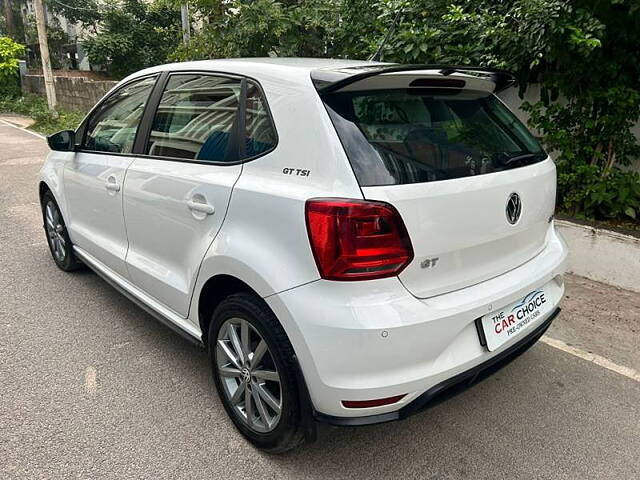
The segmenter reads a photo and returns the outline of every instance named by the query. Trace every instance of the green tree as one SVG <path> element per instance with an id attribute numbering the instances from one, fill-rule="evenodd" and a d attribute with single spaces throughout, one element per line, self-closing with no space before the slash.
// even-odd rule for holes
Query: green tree
<path id="1" fill-rule="evenodd" d="M 206 23 L 201 32 L 193 38 L 189 45 L 179 47 L 171 57 L 176 60 L 234 57 L 243 56 L 249 57 L 274 55 L 283 56 L 313 56 L 317 57 L 338 55 L 334 42 L 339 22 L 339 0 L 302 0 L 298 1 L 254 0 L 237 0 L 214 2 L 206 0 L 198 4 L 201 9 L 200 14 Z"/>
<path id="2" fill-rule="evenodd" d="M 17 43 L 8 37 L 0 37 L 0 97 L 11 97 L 19 95 L 20 91 L 19 78 L 19 60 L 24 54 L 24 46 Z"/>
<path id="3" fill-rule="evenodd" d="M 13 22 L 13 33 L 12 38 L 16 40 L 22 40 L 25 38 L 24 33 L 24 27 L 20 10 L 21 2 L 17 1 L 10 1 L 9 4 L 11 9 Z M 7 0 L 0 0 L 0 35 L 4 35 L 9 36 L 9 29 L 6 23 L 5 12 L 3 1 L 9 1 Z"/>
<path id="4" fill-rule="evenodd" d="M 102 6 L 104 2 L 99 2 L 95 0 L 64 0 L 64 2 L 56 1 L 47 1 L 47 9 L 57 14 L 62 16 L 72 23 L 81 25 L 86 28 L 90 28 L 95 33 L 97 33 L 98 26 L 103 17 L 104 10 Z"/>
<path id="5" fill-rule="evenodd" d="M 68 61 L 64 47 L 69 44 L 70 40 L 68 35 L 61 27 L 59 20 L 54 17 L 47 20 L 46 30 L 52 68 L 57 69 L 68 67 Z M 39 47 L 36 24 L 34 15 L 28 15 L 25 19 L 25 39 L 28 45 L 35 49 L 39 56 Z"/>
<path id="6" fill-rule="evenodd" d="M 151 3 L 140 0 L 124 0 L 120 2 L 106 5 L 100 15 L 100 27 L 97 32 L 84 39 L 83 43 L 92 64 L 104 65 L 114 75 L 123 76 L 146 67 L 165 62 L 168 56 L 178 45 L 180 37 L 180 10 L 166 3 Z"/>

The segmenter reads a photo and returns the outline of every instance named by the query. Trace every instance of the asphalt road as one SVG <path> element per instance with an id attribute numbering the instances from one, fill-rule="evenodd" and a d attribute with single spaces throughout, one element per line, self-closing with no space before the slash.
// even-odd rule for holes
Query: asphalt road
<path id="1" fill-rule="evenodd" d="M 216 396 L 205 354 L 154 320 L 90 272 L 66 274 L 58 270 L 49 257 L 37 202 L 37 173 L 48 149 L 42 140 L 12 127 L 0 125 L 0 478 L 154 478 L 261 478 L 322 479 L 341 478 L 606 479 L 640 479 L 640 382 L 541 342 L 495 375 L 451 399 L 402 422 L 359 428 L 322 427 L 318 441 L 284 456 L 270 456 L 255 450 L 236 433 Z M 640 369 L 640 295 L 568 276 L 568 299 L 549 336 L 633 369 Z"/>

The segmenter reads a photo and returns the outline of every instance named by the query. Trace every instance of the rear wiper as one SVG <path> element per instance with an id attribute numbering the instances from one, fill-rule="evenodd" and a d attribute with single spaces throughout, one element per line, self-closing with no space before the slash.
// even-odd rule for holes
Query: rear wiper
<path id="1" fill-rule="evenodd" d="M 369 141 L 373 146 L 389 153 L 397 156 L 420 168 L 425 168 L 443 175 L 448 178 L 448 173 L 444 170 L 432 166 L 419 161 L 412 157 L 408 155 L 403 154 L 391 148 L 385 146 L 378 142 L 374 141 Z"/>
<path id="2" fill-rule="evenodd" d="M 518 155 L 511 157 L 507 158 L 504 162 L 503 160 L 503 165 L 506 166 L 519 161 L 532 159 L 536 158 L 540 156 L 540 153 L 527 153 L 525 154 Z"/>

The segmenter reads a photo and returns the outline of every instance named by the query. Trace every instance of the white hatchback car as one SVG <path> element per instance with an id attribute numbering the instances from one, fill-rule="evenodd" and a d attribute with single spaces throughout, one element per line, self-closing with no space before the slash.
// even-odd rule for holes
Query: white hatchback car
<path id="1" fill-rule="evenodd" d="M 452 386 L 469 382 L 513 357 L 540 338 L 559 311 L 567 247 L 553 225 L 557 173 L 553 161 L 495 94 L 513 81 L 506 72 L 457 66 L 403 65 L 353 61 L 278 58 L 204 61 L 153 67 L 122 80 L 90 113 L 78 129 L 49 136 L 51 152 L 42 170 L 39 188 L 47 237 L 55 263 L 66 272 L 85 264 L 169 326 L 209 350 L 216 388 L 233 423 L 254 445 L 273 452 L 284 451 L 314 437 L 316 420 L 339 425 L 362 425 L 404 418 Z"/>

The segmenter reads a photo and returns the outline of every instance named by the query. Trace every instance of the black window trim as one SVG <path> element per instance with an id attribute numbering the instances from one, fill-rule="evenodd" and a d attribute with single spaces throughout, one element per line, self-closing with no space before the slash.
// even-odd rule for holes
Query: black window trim
<path id="1" fill-rule="evenodd" d="M 133 149 L 136 156 L 144 153 L 150 134 L 152 123 L 159 103 L 165 88 L 168 82 L 169 75 L 167 71 L 163 71 L 157 81 L 152 91 L 149 96 L 148 101 L 143 114 L 141 118 Z"/>
<path id="2" fill-rule="evenodd" d="M 150 112 L 147 116 L 147 107 L 142 118 L 139 130 L 144 132 L 144 136 L 137 138 L 134 147 L 135 156 L 150 159 L 198 164 L 220 166 L 233 166 L 250 162 L 268 154 L 274 151 L 279 144 L 279 136 L 268 101 L 261 84 L 254 78 L 244 75 L 225 72 L 195 70 L 190 69 L 186 70 L 174 70 L 162 72 L 165 75 L 161 82 L 157 82 L 150 96 L 147 106 Z M 275 134 L 275 143 L 271 148 L 257 155 L 233 161 L 217 161 L 190 159 L 155 155 L 149 155 L 146 148 L 151 131 L 151 127 L 163 93 L 171 75 L 190 75 L 188 74 L 214 76 L 240 80 L 241 84 L 241 93 L 239 101 L 239 121 L 236 127 L 243 129 L 246 115 L 246 96 L 249 82 L 257 87 L 264 102 L 265 109 Z M 240 154 L 239 136 L 236 131 L 231 140 L 236 144 L 232 147 Z"/>
<path id="3" fill-rule="evenodd" d="M 88 153 L 100 155 L 110 155 L 140 158 L 218 166 L 232 166 L 247 163 L 262 157 L 274 151 L 279 146 L 279 134 L 264 90 L 259 81 L 252 77 L 246 75 L 206 70 L 184 69 L 186 70 L 165 70 L 151 73 L 134 78 L 116 87 L 93 107 L 85 117 L 76 131 L 76 138 L 80 138 L 80 143 L 76 145 L 76 152 Z M 240 113 L 243 123 L 246 116 L 246 92 L 250 83 L 256 86 L 264 103 L 264 106 L 275 135 L 275 143 L 271 148 L 256 155 L 232 162 L 218 161 L 211 161 L 152 155 L 146 154 L 146 148 L 153 121 L 163 93 L 170 75 L 194 74 L 224 77 L 244 81 L 244 89 L 241 93 L 241 101 L 242 109 Z M 154 76 L 157 77 L 144 109 L 135 137 L 132 152 L 128 153 L 93 151 L 82 147 L 86 133 L 86 127 L 94 113 L 110 98 L 123 88 L 135 82 Z"/>
<path id="4" fill-rule="evenodd" d="M 136 155 L 136 148 L 141 125 L 153 94 L 158 84 L 158 80 L 162 77 L 165 72 L 156 72 L 133 78 L 126 82 L 116 87 L 101 99 L 89 112 L 85 117 L 76 131 L 76 139 L 79 139 L 79 143 L 76 144 L 76 152 L 88 153 L 102 155 L 111 155 L 132 157 Z M 143 114 L 136 130 L 132 151 L 127 153 L 117 152 L 108 152 L 91 150 L 83 147 L 86 139 L 87 127 L 94 115 L 103 105 L 107 101 L 119 92 L 124 88 L 142 80 L 153 77 L 157 77 L 155 81 L 144 108 Z"/>

